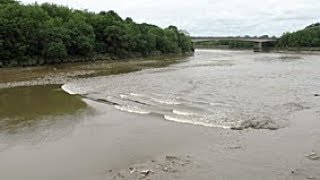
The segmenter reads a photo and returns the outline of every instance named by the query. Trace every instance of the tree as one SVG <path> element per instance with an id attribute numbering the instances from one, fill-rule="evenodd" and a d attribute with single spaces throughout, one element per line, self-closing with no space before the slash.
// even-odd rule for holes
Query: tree
<path id="1" fill-rule="evenodd" d="M 0 67 L 7 66 L 27 66 L 48 63 L 57 63 L 69 61 L 89 59 L 97 56 L 105 58 L 113 57 L 120 58 L 124 58 L 136 56 L 146 56 L 155 54 L 184 53 L 192 51 L 193 47 L 190 37 L 173 25 L 163 29 L 156 26 L 145 23 L 140 24 L 136 23 L 130 18 L 122 19 L 116 12 L 112 11 L 96 13 L 85 10 L 75 10 L 67 7 L 49 3 L 39 4 L 35 3 L 33 4 L 25 5 L 13 0 L 0 0 Z"/>
<path id="2" fill-rule="evenodd" d="M 320 40 L 319 42 L 320 34 L 320 23 L 316 23 L 306 27 L 305 29 L 290 33 L 285 33 L 281 36 L 276 45 L 278 47 L 284 48 L 291 47 L 299 47 L 297 48 L 304 47 L 320 47 Z"/>
<path id="3" fill-rule="evenodd" d="M 92 27 L 84 22 L 78 19 L 72 19 L 74 20 L 70 20 L 66 25 L 67 30 L 68 28 L 68 34 L 70 37 L 70 44 L 67 44 L 68 54 L 73 55 L 80 55 L 87 56 L 92 54 L 94 49 L 95 37 L 94 31 Z"/>
<path id="4" fill-rule="evenodd" d="M 62 42 L 56 43 L 58 42 L 52 42 L 48 44 L 47 44 L 43 52 L 43 54 L 46 58 L 55 59 L 62 59 L 68 56 L 67 51 L 65 46 Z"/>
<path id="5" fill-rule="evenodd" d="M 18 4 L 18 2 L 13 0 L 0 0 L 0 4 Z"/>

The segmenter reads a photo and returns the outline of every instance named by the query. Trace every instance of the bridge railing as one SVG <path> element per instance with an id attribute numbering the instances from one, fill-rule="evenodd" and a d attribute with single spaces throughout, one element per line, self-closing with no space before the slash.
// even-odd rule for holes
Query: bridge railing
<path id="1" fill-rule="evenodd" d="M 206 37 L 194 36 L 196 37 L 191 37 L 191 38 L 193 42 L 210 41 L 228 40 L 244 41 L 253 42 L 272 42 L 277 41 L 277 38 L 273 38 L 251 37 Z"/>

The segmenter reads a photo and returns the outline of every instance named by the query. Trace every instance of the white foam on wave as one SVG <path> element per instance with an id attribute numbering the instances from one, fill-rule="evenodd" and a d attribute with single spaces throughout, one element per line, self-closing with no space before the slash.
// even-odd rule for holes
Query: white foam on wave
<path id="1" fill-rule="evenodd" d="M 182 103 L 175 101 L 177 100 L 171 99 L 165 99 L 151 98 L 153 101 L 159 103 L 169 105 L 178 105 Z"/>
<path id="2" fill-rule="evenodd" d="M 194 125 L 208 127 L 216 128 L 231 129 L 231 127 L 230 126 L 214 124 L 210 123 L 203 122 L 191 120 L 190 119 L 186 119 L 175 117 L 169 115 L 165 115 L 164 118 L 165 119 L 169 121 L 171 121 L 181 123 Z"/>
<path id="3" fill-rule="evenodd" d="M 128 93 L 132 96 L 141 97 L 143 97 L 143 95 L 134 93 Z"/>
<path id="4" fill-rule="evenodd" d="M 120 98 L 124 99 L 128 99 L 128 95 L 120 94 Z"/>
<path id="5" fill-rule="evenodd" d="M 220 102 L 213 102 L 208 104 L 210 104 L 210 106 L 218 106 L 231 107 L 231 105 L 229 104 L 224 103 Z"/>
<path id="6" fill-rule="evenodd" d="M 175 114 L 185 116 L 191 116 L 195 115 L 195 114 L 191 112 L 187 112 L 176 110 L 174 108 L 173 113 Z"/>
<path id="7" fill-rule="evenodd" d="M 131 113 L 142 114 L 147 115 L 145 114 L 149 114 L 152 112 L 147 111 L 135 106 L 122 106 L 116 105 L 115 108 L 121 111 L 129 112 Z"/>
<path id="8" fill-rule="evenodd" d="M 61 85 L 61 89 L 67 93 L 71 95 L 74 95 L 79 94 L 71 90 L 71 88 L 66 84 L 62 86 Z"/>

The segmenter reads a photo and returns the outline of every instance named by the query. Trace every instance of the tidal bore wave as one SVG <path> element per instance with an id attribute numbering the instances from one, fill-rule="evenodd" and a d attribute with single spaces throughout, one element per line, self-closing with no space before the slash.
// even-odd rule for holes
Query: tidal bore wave
<path id="1" fill-rule="evenodd" d="M 61 88 L 66 92 L 72 95 L 80 95 L 84 98 L 89 99 L 93 101 L 106 104 L 111 105 L 116 109 L 125 112 L 138 114 L 143 115 L 157 114 L 162 116 L 165 120 L 180 123 L 213 128 L 218 128 L 238 130 L 242 130 L 247 128 L 260 129 L 278 129 L 277 125 L 270 119 L 266 120 L 265 119 L 260 121 L 253 118 L 245 120 L 239 121 L 225 121 L 221 120 L 217 121 L 210 120 L 207 116 L 201 116 L 201 112 L 194 112 L 190 111 L 190 107 L 187 109 L 181 110 L 183 106 L 179 107 L 181 105 L 185 105 L 181 102 L 178 102 L 174 99 L 166 98 L 159 100 L 159 96 L 155 97 L 151 97 L 150 95 L 146 95 L 133 93 L 123 94 L 119 94 L 119 97 L 113 96 L 114 97 L 105 98 L 101 97 L 97 98 L 91 97 L 87 94 L 82 95 L 71 88 L 67 85 L 63 85 Z M 208 106 L 217 105 L 221 106 L 222 103 L 209 103 Z M 203 105 L 203 103 L 198 103 L 198 105 Z M 219 110 L 216 115 L 219 116 Z M 195 104 L 198 102 L 194 102 Z M 157 100 L 154 99 L 158 98 Z"/>
<path id="2" fill-rule="evenodd" d="M 77 94 L 83 97 L 111 106 L 121 111 L 149 116 L 151 120 L 155 115 L 169 121 L 193 125 L 239 130 L 248 128 L 255 129 L 266 129 L 273 130 L 286 127 L 291 114 L 303 110 L 312 105 L 303 102 L 307 95 L 316 92 L 320 87 L 310 85 L 314 79 L 319 77 L 318 67 L 313 65 L 314 61 L 296 60 L 297 58 L 289 56 L 284 58 L 277 54 L 253 54 L 247 52 L 227 51 L 197 50 L 195 56 L 182 63 L 165 68 L 144 70 L 133 73 L 84 79 L 79 79 L 62 86 L 62 89 L 70 94 Z M 298 62 L 300 69 L 296 68 Z M 278 60 L 285 59 L 285 61 Z"/>

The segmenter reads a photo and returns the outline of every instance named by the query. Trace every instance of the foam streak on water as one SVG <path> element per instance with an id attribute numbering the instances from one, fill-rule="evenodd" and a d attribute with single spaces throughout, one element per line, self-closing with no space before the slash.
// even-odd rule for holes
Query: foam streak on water
<path id="1" fill-rule="evenodd" d="M 144 115 L 160 114 L 163 119 L 180 123 L 185 123 L 210 127 L 241 129 L 245 128 L 274 129 L 284 127 L 290 123 L 287 119 L 292 113 L 306 109 L 313 106 L 310 95 L 320 90 L 320 83 L 315 81 L 319 80 L 320 74 L 320 55 L 297 55 L 269 53 L 256 53 L 245 51 L 237 51 L 197 50 L 194 57 L 187 58 L 184 62 L 160 69 L 151 69 L 129 74 L 103 77 L 99 77 L 76 81 L 62 86 L 62 89 L 71 94 L 85 94 L 96 99 L 104 99 L 116 103 L 115 108 L 122 111 Z"/>

